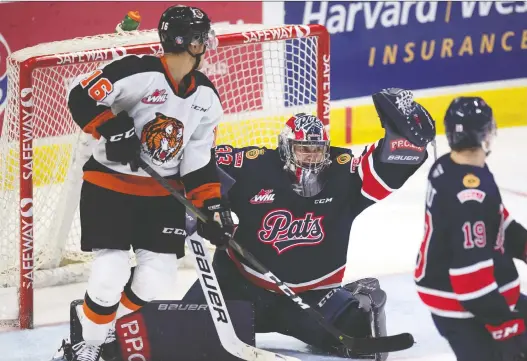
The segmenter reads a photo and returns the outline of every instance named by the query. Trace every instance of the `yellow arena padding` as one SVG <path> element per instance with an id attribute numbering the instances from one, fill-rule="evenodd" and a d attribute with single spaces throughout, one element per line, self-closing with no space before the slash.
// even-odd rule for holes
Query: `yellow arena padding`
<path id="1" fill-rule="evenodd" d="M 516 88 L 509 88 L 480 91 L 461 92 L 437 96 L 416 98 L 416 100 L 428 110 L 436 121 L 438 134 L 444 134 L 443 118 L 449 104 L 457 96 L 481 96 L 492 108 L 499 128 L 527 125 L 527 87 L 518 87 Z M 352 144 L 360 144 L 373 142 L 383 136 L 384 132 L 373 104 L 332 110 L 330 123 L 332 144 L 336 146 L 348 146 Z"/>

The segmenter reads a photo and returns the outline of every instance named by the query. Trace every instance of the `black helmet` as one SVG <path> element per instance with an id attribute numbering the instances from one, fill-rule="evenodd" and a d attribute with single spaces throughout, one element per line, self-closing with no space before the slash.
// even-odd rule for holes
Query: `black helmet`
<path id="1" fill-rule="evenodd" d="M 158 30 L 161 44 L 165 53 L 180 53 L 186 51 L 193 56 L 199 57 L 204 54 L 206 48 L 211 48 L 215 50 L 217 43 L 214 32 L 211 28 L 211 23 L 209 18 L 205 12 L 198 8 L 181 5 L 177 5 L 169 8 L 163 13 L 159 21 Z M 189 50 L 189 44 L 205 44 L 205 48 L 203 52 L 199 54 L 192 54 Z"/>
<path id="2" fill-rule="evenodd" d="M 452 101 L 447 110 L 444 121 L 445 127 L 445 131 L 449 145 L 454 150 L 461 150 L 471 148 L 483 148 L 486 152 L 490 151 L 490 143 L 491 137 L 496 133 L 496 124 L 494 119 L 492 110 L 482 98 L 478 97 L 458 97 Z"/>

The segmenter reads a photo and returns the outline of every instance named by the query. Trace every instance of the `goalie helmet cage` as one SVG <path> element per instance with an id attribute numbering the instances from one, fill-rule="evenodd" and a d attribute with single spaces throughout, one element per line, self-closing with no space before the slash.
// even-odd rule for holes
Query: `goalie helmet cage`
<path id="1" fill-rule="evenodd" d="M 85 281 L 89 270 L 90 253 L 80 252 L 80 229 L 78 203 L 82 181 L 82 166 L 91 154 L 92 138 L 81 131 L 71 118 L 67 106 L 67 86 L 76 76 L 89 73 L 101 66 L 124 55 L 163 55 L 156 31 L 137 31 L 126 33 L 102 35 L 41 44 L 15 52 L 8 59 L 8 96 L 0 139 L 0 252 L 0 325 L 33 328 L 34 288 Z M 287 118 L 298 111 L 316 114 L 329 127 L 330 93 L 329 34 L 323 25 L 289 25 L 271 28 L 260 24 L 244 24 L 218 28 L 218 49 L 206 52 L 203 69 L 215 85 L 220 95 L 225 113 L 224 119 L 218 128 L 216 144 L 228 144 L 238 147 L 252 145 L 275 147 L 277 136 Z M 243 155 L 235 159 L 219 158 L 239 165 L 243 161 Z"/>

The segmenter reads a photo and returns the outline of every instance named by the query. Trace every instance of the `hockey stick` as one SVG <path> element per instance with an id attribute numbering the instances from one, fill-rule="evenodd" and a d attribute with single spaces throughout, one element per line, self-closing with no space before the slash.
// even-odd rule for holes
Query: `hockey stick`
<path id="1" fill-rule="evenodd" d="M 221 343 L 225 350 L 236 357 L 249 361 L 275 361 L 279 360 L 288 361 L 300 361 L 299 359 L 289 356 L 283 355 L 251 346 L 241 341 L 236 334 L 229 314 L 218 282 L 215 273 L 211 264 L 208 250 L 201 237 L 195 233 L 185 239 L 189 249 L 191 249 L 195 257 L 195 266 L 202 289 L 208 304 L 215 327 Z"/>
<path id="2" fill-rule="evenodd" d="M 382 353 L 403 350 L 409 348 L 415 343 L 412 335 L 408 333 L 372 338 L 361 338 L 349 336 L 343 333 L 326 320 L 320 313 L 304 302 L 301 297 L 297 295 L 285 284 L 279 279 L 267 268 L 262 264 L 248 251 L 241 246 L 232 238 L 228 244 L 234 249 L 268 279 L 276 284 L 282 291 L 287 296 L 296 303 L 320 324 L 325 330 L 331 334 L 349 349 L 356 353 L 365 354 Z M 208 216 L 196 207 L 183 195 L 169 184 L 169 182 L 149 166 L 143 160 L 139 160 L 139 165 L 162 186 L 167 190 L 191 212 L 198 218 L 204 222 L 209 222 Z"/>
<path id="3" fill-rule="evenodd" d="M 241 359 L 248 361 L 302 361 L 297 358 L 276 353 L 251 346 L 241 341 L 236 334 L 214 270 L 211 264 L 208 249 L 204 244 L 203 239 L 195 233 L 185 239 L 188 247 L 193 253 L 195 260 L 195 268 L 215 326 L 220 341 L 224 349 L 231 354 Z M 184 205 L 192 211 L 196 208 L 182 195 L 177 190 L 171 186 L 169 182 L 156 172 L 141 159 L 139 159 L 138 164 Z"/>
<path id="4" fill-rule="evenodd" d="M 434 161 L 437 161 L 437 145 L 435 137 L 433 141 L 432 140 L 432 144 L 434 155 Z"/>

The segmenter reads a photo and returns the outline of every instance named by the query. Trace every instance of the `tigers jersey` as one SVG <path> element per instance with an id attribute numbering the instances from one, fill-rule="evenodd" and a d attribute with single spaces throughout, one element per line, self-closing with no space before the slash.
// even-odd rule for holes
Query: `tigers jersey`
<path id="1" fill-rule="evenodd" d="M 161 175 L 176 180 L 181 176 L 186 189 L 190 191 L 206 184 L 213 185 L 219 195 L 219 188 L 214 161 L 210 154 L 214 139 L 214 131 L 223 114 L 219 96 L 211 81 L 199 71 L 192 71 L 178 85 L 172 78 L 164 58 L 130 55 L 115 61 L 89 74 L 81 75 L 74 80 L 68 96 L 68 103 L 73 119 L 85 132 L 93 135 L 98 141 L 93 150 L 93 155 L 84 166 L 84 179 L 99 186 L 125 193 L 148 196 L 168 195 L 168 192 L 161 187 L 141 169 L 137 172 L 132 172 L 129 166 L 107 160 L 105 150 L 106 139 L 97 132 L 97 127 L 106 122 L 110 121 L 120 112 L 124 110 L 134 119 L 135 131 L 141 142 L 141 157 Z"/>
<path id="2" fill-rule="evenodd" d="M 513 318 L 511 312 L 519 298 L 520 284 L 517 271 L 513 262 L 513 257 L 525 260 L 525 247 L 527 240 L 527 231 L 513 220 L 503 205 L 499 190 L 488 167 L 479 167 L 455 164 L 448 154 L 443 156 L 432 166 L 428 178 L 425 219 L 425 234 L 417 259 L 417 263 L 414 275 L 418 293 L 421 299 L 434 315 L 452 318 L 477 318 L 488 324 L 499 324 Z"/>
<path id="3" fill-rule="evenodd" d="M 263 264 L 272 265 L 272 272 L 296 292 L 336 287 L 340 285 L 345 271 L 350 230 L 354 220 L 364 209 L 388 196 L 399 187 L 418 169 L 419 165 L 390 164 L 379 161 L 379 148 L 377 143 L 367 147 L 361 156 L 355 157 L 349 149 L 331 147 L 330 155 L 332 163 L 324 172 L 327 182 L 320 193 L 312 197 L 303 197 L 294 192 L 289 175 L 285 170 L 278 150 L 254 147 L 236 148 L 229 145 L 216 146 L 217 164 L 236 181 L 227 194 L 233 211 L 239 218 L 239 225 L 234 236 L 237 242 L 256 255 Z M 227 254 L 221 253 L 216 257 L 230 257 L 244 276 L 259 287 L 277 291 L 277 287 L 229 248 Z"/>

